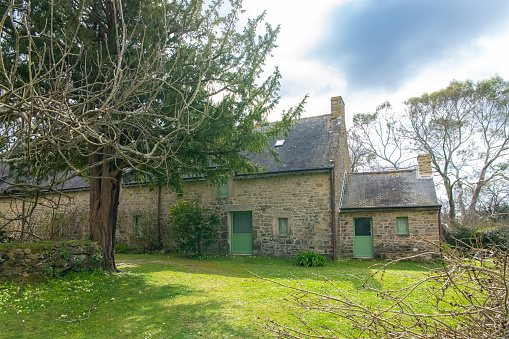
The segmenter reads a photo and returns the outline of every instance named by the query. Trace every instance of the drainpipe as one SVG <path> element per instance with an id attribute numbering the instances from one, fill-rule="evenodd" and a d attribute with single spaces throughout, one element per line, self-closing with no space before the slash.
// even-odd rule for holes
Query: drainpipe
<path id="1" fill-rule="evenodd" d="M 443 249 L 442 242 L 444 242 L 442 225 L 441 222 L 441 206 L 438 210 L 438 222 L 439 232 L 440 248 L 439 246 L 440 252 L 440 257 L 443 258 Z"/>
<path id="2" fill-rule="evenodd" d="M 438 211 L 438 219 L 439 233 L 440 241 L 443 241 L 443 230 L 441 222 L 441 206 Z"/>
<path id="3" fill-rule="evenodd" d="M 158 189 L 157 209 L 157 223 L 158 239 L 158 243 L 160 248 L 162 248 L 161 229 L 161 187 L 159 184 Z"/>
<path id="4" fill-rule="evenodd" d="M 337 260 L 336 241 L 336 230 L 335 205 L 335 194 L 334 173 L 334 169 L 331 169 L 330 174 L 330 182 L 331 196 L 331 200 L 332 226 L 331 224 L 332 230 L 332 238 L 333 256 L 333 260 Z"/>
<path id="5" fill-rule="evenodd" d="M 22 203 L 22 210 L 21 231 L 20 242 L 23 242 L 24 235 L 25 223 L 25 201 L 23 198 Z"/>

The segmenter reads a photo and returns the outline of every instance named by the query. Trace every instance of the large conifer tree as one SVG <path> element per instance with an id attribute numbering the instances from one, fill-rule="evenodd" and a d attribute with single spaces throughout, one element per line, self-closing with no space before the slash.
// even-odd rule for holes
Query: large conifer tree
<path id="1" fill-rule="evenodd" d="M 269 125 L 266 114 L 277 104 L 280 74 L 276 70 L 262 79 L 263 65 L 273 49 L 278 30 L 265 23 L 263 15 L 248 22 L 242 30 L 237 27 L 242 1 L 232 1 L 225 7 L 220 0 L 206 6 L 203 1 L 185 0 L 176 1 L 96 0 L 55 1 L 51 0 L 8 0 L 1 5 L 0 114 L 2 118 L 2 130 L 0 163 L 9 165 L 24 175 L 52 176 L 56 171 L 67 173 L 66 177 L 83 176 L 90 181 L 90 228 L 92 237 L 102 245 L 108 269 L 116 271 L 114 259 L 115 230 L 122 174 L 127 170 L 134 170 L 141 179 L 178 187 L 184 174 L 201 175 L 215 182 L 234 170 L 252 172 L 258 169 L 243 156 L 243 151 L 263 152 L 268 144 L 268 139 L 284 131 L 302 108 L 302 102 L 296 109 L 287 111 L 280 123 Z M 263 23 L 265 31 L 260 37 L 257 33 Z"/>

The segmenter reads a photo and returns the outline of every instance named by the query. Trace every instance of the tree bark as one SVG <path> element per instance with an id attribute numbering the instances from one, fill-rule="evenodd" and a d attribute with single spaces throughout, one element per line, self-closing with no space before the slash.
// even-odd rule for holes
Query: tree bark
<path id="1" fill-rule="evenodd" d="M 486 177 L 486 174 L 488 166 L 486 164 L 482 169 L 480 174 L 474 191 L 468 208 L 465 214 L 464 221 L 462 221 L 466 224 L 473 220 L 476 213 L 476 208 L 479 197 L 482 189 L 486 183 L 485 181 Z"/>
<path id="2" fill-rule="evenodd" d="M 110 162 L 105 160 L 110 159 L 114 153 L 114 149 L 110 146 L 105 146 L 99 149 L 94 145 L 90 143 L 89 146 L 90 153 L 88 161 L 90 165 L 94 166 L 90 169 L 90 229 L 92 240 L 97 242 L 102 246 L 103 266 L 106 270 L 111 271 L 118 272 L 115 263 L 114 253 L 115 249 L 115 239 L 118 207 L 119 203 L 119 197 L 122 175 L 122 171 L 117 168 Z"/>
<path id="3" fill-rule="evenodd" d="M 456 218 L 455 203 L 453 193 L 453 189 L 451 185 L 447 183 L 445 186 L 448 199 L 449 207 L 448 218 L 448 222 L 451 223 L 455 224 L 456 222 Z"/>

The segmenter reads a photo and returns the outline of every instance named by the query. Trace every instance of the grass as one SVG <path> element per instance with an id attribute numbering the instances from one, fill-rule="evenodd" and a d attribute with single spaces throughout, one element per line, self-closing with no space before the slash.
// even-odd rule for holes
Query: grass
<path id="1" fill-rule="evenodd" d="M 253 322 L 258 317 L 275 319 L 287 324 L 296 324 L 296 320 L 285 313 L 289 291 L 277 285 L 254 277 L 247 270 L 264 277 L 295 286 L 300 285 L 316 291 L 331 292 L 331 287 L 312 272 L 327 277 L 350 296 L 370 305 L 374 305 L 381 302 L 374 293 L 361 290 L 360 283 L 351 276 L 368 277 L 373 271 L 372 265 L 380 262 L 372 261 L 342 260 L 330 263 L 324 267 L 309 268 L 294 266 L 291 260 L 273 259 L 250 257 L 217 257 L 201 259 L 187 259 L 176 256 L 117 254 L 117 263 L 123 273 L 115 274 L 100 272 L 74 274 L 42 284 L 24 285 L 0 284 L 0 338 L 121 338 L 256 338 L 262 336 Z M 396 289 L 411 281 L 422 278 L 424 269 L 417 264 L 405 262 L 390 266 L 382 281 L 372 282 L 379 287 Z M 344 326 L 339 320 L 323 314 L 316 314 L 309 320 L 317 324 L 324 323 L 331 327 Z M 417 292 L 416 298 L 424 297 Z M 87 319 L 67 323 L 71 320 Z"/>

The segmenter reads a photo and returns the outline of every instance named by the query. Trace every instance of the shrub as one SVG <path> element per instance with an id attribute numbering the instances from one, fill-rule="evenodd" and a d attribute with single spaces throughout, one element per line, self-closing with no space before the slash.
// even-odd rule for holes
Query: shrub
<path id="1" fill-rule="evenodd" d="M 159 237 L 159 232 L 157 228 L 157 213 L 142 211 L 135 211 L 125 216 L 124 232 L 127 239 L 124 240 L 129 248 L 128 251 L 134 253 L 146 253 L 162 249 Z"/>
<path id="2" fill-rule="evenodd" d="M 302 252 L 297 254 L 295 258 L 295 261 L 296 265 L 301 266 L 309 267 L 324 266 L 326 262 L 326 258 L 324 256 L 313 251 L 308 251 L 306 252 Z"/>
<path id="3" fill-rule="evenodd" d="M 486 248 L 495 246 L 502 250 L 509 250 L 508 244 L 509 242 L 509 227 L 506 225 L 496 224 L 492 224 L 487 227 L 482 227 L 475 225 L 468 226 L 448 227 L 444 228 L 444 238 L 448 244 L 460 249 L 466 250 L 472 248 Z"/>
<path id="4" fill-rule="evenodd" d="M 124 244 L 117 243 L 116 245 L 115 243 L 115 253 L 128 253 L 129 251 L 128 245 Z"/>
<path id="5" fill-rule="evenodd" d="M 219 232 L 214 228 L 219 222 L 219 218 L 216 213 L 200 205 L 195 201 L 190 202 L 180 201 L 175 205 L 170 207 L 169 216 L 169 224 L 172 236 L 175 239 L 177 248 L 184 253 L 202 256 L 204 247 L 210 246 L 216 238 Z"/>

